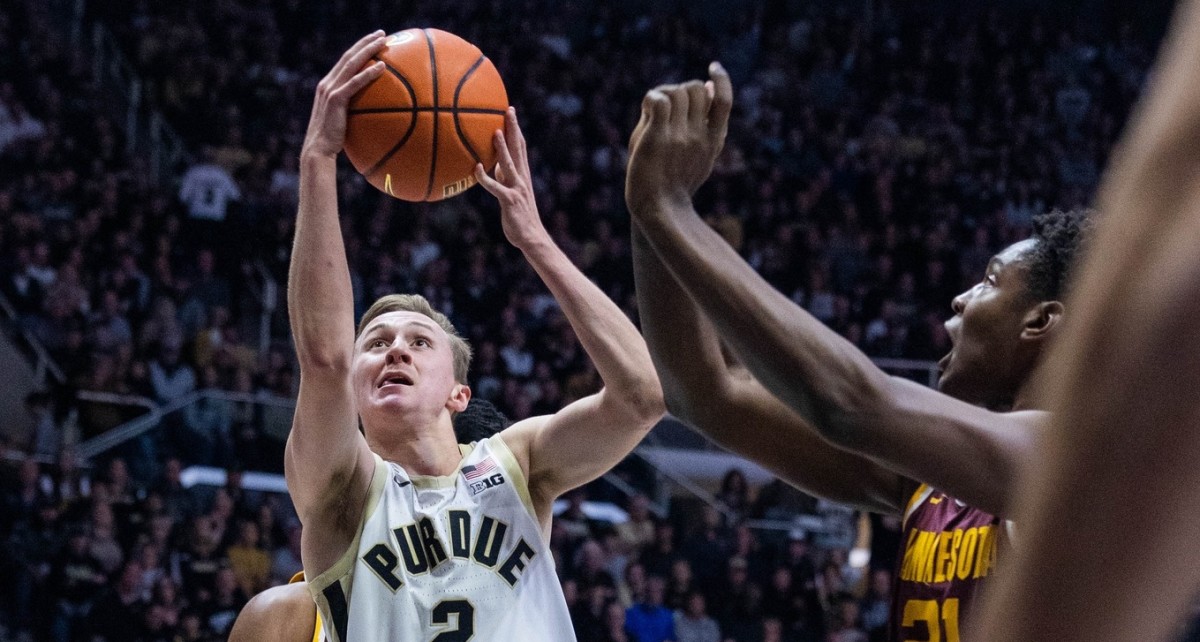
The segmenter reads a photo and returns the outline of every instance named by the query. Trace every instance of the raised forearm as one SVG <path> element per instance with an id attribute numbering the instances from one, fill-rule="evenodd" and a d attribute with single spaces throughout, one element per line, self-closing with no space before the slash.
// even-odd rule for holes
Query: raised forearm
<path id="1" fill-rule="evenodd" d="M 662 391 L 645 343 L 633 324 L 613 301 L 583 274 L 547 236 L 544 240 L 527 244 L 522 249 L 525 256 L 556 299 L 585 350 L 593 361 L 607 389 L 613 393 L 612 399 L 640 416 L 659 417 L 663 411 Z"/>
<path id="2" fill-rule="evenodd" d="M 288 311 L 298 354 L 302 365 L 348 366 L 353 344 L 353 300 L 348 267 L 337 212 L 336 157 L 302 153 L 300 172 L 300 201 L 288 283 Z"/>
<path id="3" fill-rule="evenodd" d="M 869 437 L 863 420 L 877 412 L 877 403 L 888 395 L 888 378 L 858 349 L 779 293 L 747 264 L 731 246 L 697 216 L 688 200 L 659 201 L 654 206 L 657 211 L 634 212 L 639 224 L 656 253 L 756 379 L 824 435 L 840 444 L 854 444 Z"/>
<path id="4" fill-rule="evenodd" d="M 717 393 L 725 384 L 729 373 L 721 353 L 719 339 L 712 325 L 699 314 L 694 303 L 654 253 L 645 236 L 635 223 L 632 232 L 632 252 L 636 293 L 643 335 L 661 382 L 667 407 L 677 417 L 695 425 L 695 419 L 704 413 L 703 406 L 717 397 Z"/>

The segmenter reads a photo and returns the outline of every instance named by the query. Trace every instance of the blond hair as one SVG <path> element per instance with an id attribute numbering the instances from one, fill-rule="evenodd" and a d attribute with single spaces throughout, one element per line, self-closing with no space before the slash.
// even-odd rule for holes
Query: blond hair
<path id="1" fill-rule="evenodd" d="M 423 296 L 415 294 L 390 294 L 382 297 L 375 301 L 362 317 L 356 331 L 356 339 L 373 319 L 390 312 L 405 311 L 418 313 L 428 317 L 444 330 L 449 337 L 453 357 L 454 375 L 457 383 L 466 384 L 472 354 L 472 350 L 466 339 L 459 335 L 455 327 L 445 315 L 433 309 L 430 303 Z"/>

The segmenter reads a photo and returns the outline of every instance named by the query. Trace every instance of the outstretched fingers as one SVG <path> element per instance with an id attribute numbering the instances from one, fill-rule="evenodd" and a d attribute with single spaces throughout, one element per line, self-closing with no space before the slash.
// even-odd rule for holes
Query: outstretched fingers
<path id="1" fill-rule="evenodd" d="M 733 93 L 731 81 L 728 73 L 720 63 L 715 61 L 708 66 L 713 95 L 708 117 L 708 126 L 714 135 L 724 136 L 727 128 L 733 102 Z"/>
<path id="2" fill-rule="evenodd" d="M 386 42 L 385 33 L 380 29 L 364 36 L 346 51 L 335 65 L 327 77 L 335 87 L 339 86 L 364 66 L 368 60 L 385 46 Z"/>
<path id="3" fill-rule="evenodd" d="M 360 71 L 356 74 L 348 81 L 333 91 L 330 98 L 339 102 L 343 101 L 348 102 L 350 98 L 356 94 L 365 87 L 382 74 L 386 66 L 382 60 L 377 62 Z"/>
<path id="4" fill-rule="evenodd" d="M 512 144 L 501 130 L 497 130 L 494 135 L 494 145 L 497 155 L 497 177 L 510 187 L 515 187 L 515 183 L 519 180 L 520 175 L 517 170 L 513 155 L 510 151 Z"/>
<path id="5" fill-rule="evenodd" d="M 498 199 L 502 200 L 508 189 L 507 187 L 494 178 L 488 175 L 482 163 L 477 163 L 474 172 L 474 176 L 477 182 L 487 191 Z"/>
<path id="6" fill-rule="evenodd" d="M 506 110 L 505 119 L 505 139 L 511 156 L 514 162 L 517 167 L 528 167 L 528 160 L 526 140 L 520 127 L 515 108 L 511 106 Z"/>

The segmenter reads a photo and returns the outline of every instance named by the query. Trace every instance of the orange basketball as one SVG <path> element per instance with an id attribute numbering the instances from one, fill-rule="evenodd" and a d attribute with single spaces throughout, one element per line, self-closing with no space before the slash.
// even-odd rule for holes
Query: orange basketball
<path id="1" fill-rule="evenodd" d="M 387 46 L 371 63 L 380 59 L 387 65 L 384 73 L 352 98 L 349 107 L 345 152 L 352 164 L 375 187 L 392 196 L 406 201 L 435 201 L 459 194 L 475 184 L 473 170 L 478 161 L 490 172 L 497 160 L 492 141 L 493 131 L 504 128 L 504 115 L 509 103 L 503 83 L 493 64 L 477 47 L 450 33 L 435 29 L 408 29 L 388 36 Z"/>

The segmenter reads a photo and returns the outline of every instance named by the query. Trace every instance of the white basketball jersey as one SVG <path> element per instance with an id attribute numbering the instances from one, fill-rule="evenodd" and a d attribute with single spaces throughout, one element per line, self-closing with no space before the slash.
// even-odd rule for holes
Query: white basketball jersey
<path id="1" fill-rule="evenodd" d="M 576 640 L 552 556 L 536 521 L 526 481 L 512 453 L 498 434 L 486 440 L 462 448 L 464 456 L 455 474 L 443 477 L 409 475 L 401 466 L 376 458 L 376 468 L 358 534 L 340 561 L 308 585 L 320 611 L 325 637 L 331 642 L 569 642 Z"/>

